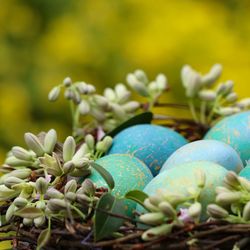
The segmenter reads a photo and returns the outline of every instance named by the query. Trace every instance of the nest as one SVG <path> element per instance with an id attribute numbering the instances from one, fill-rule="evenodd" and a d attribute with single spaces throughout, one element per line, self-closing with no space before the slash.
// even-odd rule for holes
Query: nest
<path id="1" fill-rule="evenodd" d="M 175 228 L 172 233 L 168 235 L 149 242 L 142 242 L 141 237 L 143 230 L 139 229 L 134 225 L 127 221 L 120 229 L 118 233 L 124 236 L 117 238 L 108 238 L 93 244 L 93 233 L 91 225 L 85 224 L 65 222 L 65 225 L 53 225 L 51 239 L 43 250 L 64 249 L 65 247 L 70 250 L 87 249 L 115 249 L 119 250 L 160 249 L 172 249 L 176 250 L 181 249 L 193 250 L 234 249 L 250 249 L 250 239 L 249 235 L 250 229 L 250 225 L 246 224 L 231 224 L 220 221 L 212 221 L 199 224 L 188 224 L 182 228 Z M 28 229 L 24 227 L 22 229 L 18 224 L 0 232 L 15 232 L 15 235 L 3 237 L 0 238 L 1 241 L 7 240 L 11 240 L 13 245 L 13 249 L 24 250 L 31 250 L 36 249 L 36 242 L 41 230 L 36 228 Z"/>

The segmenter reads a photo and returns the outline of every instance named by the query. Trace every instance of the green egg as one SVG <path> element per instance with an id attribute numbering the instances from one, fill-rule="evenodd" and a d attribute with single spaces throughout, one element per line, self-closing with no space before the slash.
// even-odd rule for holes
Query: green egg
<path id="1" fill-rule="evenodd" d="M 190 162 L 184 163 L 175 167 L 162 172 L 157 176 L 145 187 L 144 192 L 149 195 L 153 195 L 157 193 L 157 190 L 162 190 L 168 192 L 172 192 L 176 194 L 188 195 L 188 189 L 193 188 L 197 188 L 197 178 L 200 170 L 204 171 L 206 178 L 206 183 L 204 188 L 201 193 L 199 201 L 201 202 L 202 206 L 202 218 L 203 220 L 207 218 L 206 209 L 207 205 L 215 201 L 215 195 L 216 197 L 215 188 L 218 186 L 222 186 L 224 178 L 227 172 L 225 168 L 215 163 L 206 161 L 194 161 Z M 141 207 L 137 209 L 140 211 Z"/>
<path id="2" fill-rule="evenodd" d="M 106 169 L 112 176 L 114 180 L 115 184 L 115 188 L 112 190 L 112 194 L 118 197 L 122 197 L 129 191 L 135 189 L 139 190 L 143 190 L 146 185 L 151 181 L 153 177 L 148 167 L 141 161 L 137 158 L 127 154 L 113 154 L 100 158 L 95 162 L 100 165 Z M 96 183 L 97 187 L 108 187 L 107 183 L 104 180 L 97 171 L 93 170 L 89 178 L 95 183 Z M 129 200 L 125 200 L 125 207 L 127 216 L 132 216 L 132 213 L 136 206 L 135 202 Z"/>

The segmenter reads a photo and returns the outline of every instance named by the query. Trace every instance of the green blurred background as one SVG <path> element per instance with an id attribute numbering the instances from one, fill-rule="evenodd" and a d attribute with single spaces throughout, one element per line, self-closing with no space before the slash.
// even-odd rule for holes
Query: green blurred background
<path id="1" fill-rule="evenodd" d="M 100 93 L 106 85 L 112 86 L 118 82 L 124 81 L 127 73 L 139 68 L 144 69 L 151 79 L 159 72 L 166 73 L 173 91 L 165 97 L 167 101 L 185 102 L 183 98 L 183 90 L 180 86 L 180 69 L 183 64 L 190 64 L 202 72 L 206 72 L 215 63 L 220 63 L 224 65 L 223 79 L 233 79 L 236 83 L 236 89 L 241 97 L 246 97 L 249 91 L 250 65 L 250 23 L 249 16 L 250 0 L 202 0 L 80 0 L 76 1 L 62 0 L 1 0 L 0 5 L 0 136 L 0 160 L 2 161 L 6 151 L 10 149 L 12 145 L 23 145 L 23 132 L 30 131 L 34 133 L 53 127 L 59 131 L 60 138 L 64 138 L 70 131 L 70 118 L 66 104 L 62 99 L 53 105 L 47 101 L 48 91 L 55 85 L 59 83 L 67 76 L 71 76 L 73 80 L 82 80 L 97 85 Z"/>

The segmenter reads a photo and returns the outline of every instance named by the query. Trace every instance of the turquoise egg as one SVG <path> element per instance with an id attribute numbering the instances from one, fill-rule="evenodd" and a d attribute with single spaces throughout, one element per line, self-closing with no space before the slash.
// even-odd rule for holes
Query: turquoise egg
<path id="1" fill-rule="evenodd" d="M 250 165 L 247 165 L 245 168 L 240 171 L 239 176 L 243 177 L 250 181 Z"/>
<path id="2" fill-rule="evenodd" d="M 118 134 L 114 137 L 113 144 L 108 154 L 125 153 L 133 155 L 137 157 L 145 163 L 149 168 L 154 176 L 158 174 L 163 164 L 171 154 L 179 148 L 187 143 L 186 139 L 183 136 L 172 130 L 161 126 L 145 124 L 141 124 L 130 127 L 124 130 Z"/>
<path id="3" fill-rule="evenodd" d="M 188 189 L 193 188 L 197 189 L 197 179 L 198 175 L 201 170 L 205 172 L 206 178 L 206 183 L 204 188 L 201 193 L 200 200 L 202 207 L 202 219 L 206 219 L 208 217 L 206 213 L 206 208 L 208 204 L 214 202 L 216 197 L 215 188 L 218 186 L 222 186 L 225 175 L 226 177 L 227 170 L 223 167 L 215 163 L 206 161 L 195 161 L 191 162 L 184 163 L 175 168 L 167 169 L 169 170 L 164 171 L 157 176 L 145 187 L 144 192 L 150 195 L 156 195 L 158 190 L 162 190 L 166 192 L 172 192 L 175 194 L 188 195 Z M 138 211 L 142 212 L 144 211 L 141 206 L 138 206 Z"/>
<path id="4" fill-rule="evenodd" d="M 212 139 L 222 141 L 228 144 L 236 150 L 239 154 L 241 158 L 244 165 L 246 165 L 246 161 L 250 159 L 250 111 L 247 112 L 244 112 L 233 115 L 223 119 L 219 122 L 213 127 L 209 130 L 205 137 L 205 139 Z"/>
<path id="5" fill-rule="evenodd" d="M 210 161 L 218 164 L 224 167 L 228 170 L 234 171 L 234 172 L 238 173 L 243 169 L 243 164 L 240 157 L 236 151 L 232 147 L 225 143 L 220 141 L 212 140 L 199 140 L 201 141 L 196 141 L 185 145 L 180 148 L 173 153 L 164 164 L 160 172 L 162 172 L 166 170 L 187 162 L 196 161 Z"/>
<path id="6" fill-rule="evenodd" d="M 143 190 L 146 185 L 151 181 L 153 177 L 150 171 L 146 165 L 141 161 L 137 158 L 130 155 L 122 154 L 115 154 L 111 155 L 105 156 L 95 162 L 100 165 L 106 169 L 112 176 L 116 185 L 115 186 L 111 193 L 117 197 L 122 197 L 129 191 L 135 189 L 139 190 Z M 104 179 L 100 175 L 97 171 L 93 170 L 91 175 L 88 177 L 99 187 L 108 187 L 108 186 Z M 130 216 L 132 215 L 132 211 L 137 207 L 135 202 L 129 200 L 125 200 L 125 207 L 127 215 Z"/>

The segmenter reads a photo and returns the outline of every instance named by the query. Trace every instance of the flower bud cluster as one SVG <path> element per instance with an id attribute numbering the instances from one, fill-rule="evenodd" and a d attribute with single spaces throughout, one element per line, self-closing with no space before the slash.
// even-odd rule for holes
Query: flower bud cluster
<path id="1" fill-rule="evenodd" d="M 233 223 L 250 223 L 250 181 L 242 177 L 238 176 L 233 171 L 229 171 L 226 176 L 224 182 L 224 187 L 216 187 L 216 204 L 212 204 L 208 205 L 207 209 L 207 213 L 209 214 L 211 218 L 215 219 L 224 220 Z"/>
<path id="2" fill-rule="evenodd" d="M 131 93 L 124 84 L 120 83 L 115 86 L 114 89 L 110 88 L 105 88 L 103 95 L 97 94 L 94 86 L 90 84 L 83 82 L 75 82 L 74 84 L 70 78 L 66 78 L 61 85 L 55 87 L 49 92 L 48 99 L 51 101 L 56 101 L 59 97 L 61 88 L 65 88 L 64 96 L 67 100 L 71 101 L 74 105 L 74 120 L 75 125 L 79 124 L 80 115 L 84 116 L 89 115 L 95 119 L 96 123 L 102 126 L 105 131 L 110 131 L 112 130 L 126 120 L 132 117 L 135 113 L 140 107 L 140 103 L 136 101 L 131 100 Z M 74 130 L 74 133 L 82 132 L 79 126 Z"/>
<path id="3" fill-rule="evenodd" d="M 147 241 L 152 240 L 158 237 L 171 233 L 173 227 L 177 225 L 182 227 L 185 223 L 190 221 L 198 223 L 200 219 L 202 210 L 202 206 L 199 201 L 199 197 L 201 192 L 205 185 L 205 174 L 202 172 L 198 173 L 197 180 L 197 188 L 190 188 L 189 194 L 177 194 L 164 190 L 160 190 L 154 195 L 150 196 L 144 200 L 144 206 L 148 211 L 147 213 L 140 215 L 139 219 L 141 222 L 150 226 L 150 229 L 146 230 L 142 235 L 142 239 Z"/>
<path id="4" fill-rule="evenodd" d="M 140 70 L 137 70 L 132 73 L 127 74 L 127 82 L 130 87 L 142 97 L 146 97 L 151 105 L 152 106 L 158 99 L 163 92 L 167 90 L 168 86 L 168 81 L 165 75 L 163 74 L 159 74 L 157 75 L 155 80 L 150 82 L 147 77 L 147 76 L 144 71 Z"/>
<path id="5" fill-rule="evenodd" d="M 238 101 L 238 95 L 233 91 L 234 82 L 230 80 L 215 86 L 216 81 L 218 80 L 222 72 L 222 66 L 219 64 L 215 64 L 208 73 L 204 75 L 194 70 L 191 66 L 187 65 L 184 66 L 181 71 L 181 75 L 182 83 L 186 91 L 186 96 L 190 99 L 189 103 L 193 116 L 196 121 L 204 124 L 209 125 L 216 119 L 221 116 L 226 116 L 234 114 L 250 108 L 250 98 L 243 99 Z M 196 113 L 196 109 L 192 107 L 194 102 L 199 103 L 200 107 L 200 118 Z"/>
<path id="6" fill-rule="evenodd" d="M 24 137 L 27 147 L 28 145 L 28 150 L 18 146 L 14 146 L 11 150 L 10 154 L 9 154 L 4 163 L 13 167 L 31 167 L 35 168 L 39 167 L 39 162 L 37 158 L 42 157 L 46 154 L 50 154 L 54 151 L 57 141 L 57 134 L 55 130 L 51 129 L 45 134 L 43 138 L 41 138 L 31 133 L 25 133 Z"/>

